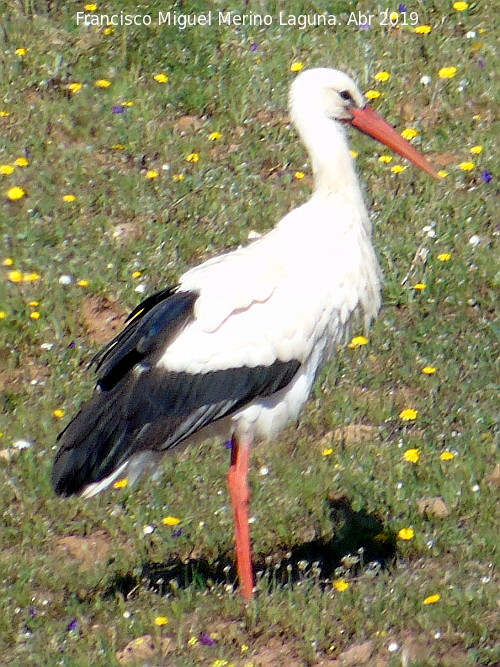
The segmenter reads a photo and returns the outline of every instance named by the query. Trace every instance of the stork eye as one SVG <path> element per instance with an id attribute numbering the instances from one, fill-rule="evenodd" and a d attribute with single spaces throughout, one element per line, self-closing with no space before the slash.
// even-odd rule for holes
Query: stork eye
<path id="1" fill-rule="evenodd" d="M 346 101 L 352 102 L 354 101 L 350 92 L 346 90 L 344 90 L 339 93 L 340 97 Z"/>

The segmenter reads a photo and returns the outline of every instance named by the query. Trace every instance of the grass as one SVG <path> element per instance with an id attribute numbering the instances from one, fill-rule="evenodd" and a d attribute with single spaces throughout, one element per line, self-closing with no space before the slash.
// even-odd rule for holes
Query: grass
<path id="1" fill-rule="evenodd" d="M 498 163 L 493 158 L 495 142 L 494 38 L 487 3 L 472 3 L 464 12 L 441 0 L 408 6 L 432 32 L 417 35 L 411 27 L 358 29 L 355 25 L 301 29 L 277 25 L 278 5 L 264 2 L 252 10 L 276 16 L 270 28 L 118 26 L 112 34 L 75 25 L 75 13 L 84 3 L 13 0 L 1 3 L 0 164 L 9 165 L 22 156 L 30 163 L 0 177 L 2 250 L 0 376 L 2 395 L 0 480 L 2 592 L 0 603 L 0 642 L 3 665 L 114 665 L 130 641 L 150 636 L 127 650 L 133 664 L 206 665 L 337 665 L 364 646 L 356 664 L 429 666 L 498 665 L 495 556 L 496 442 L 495 304 L 499 281 L 494 255 Z M 420 132 L 414 142 L 449 174 L 440 184 L 409 167 L 398 175 L 377 159 L 384 151 L 368 138 L 351 136 L 373 216 L 376 248 L 385 272 L 384 307 L 366 346 L 342 349 L 321 377 L 297 430 L 291 426 L 273 446 L 257 446 L 253 452 L 252 487 L 253 539 L 259 583 L 257 602 L 245 611 L 233 587 L 232 525 L 225 484 L 229 453 L 218 441 L 166 458 L 160 480 L 109 492 L 90 501 L 56 499 L 48 484 L 57 433 L 91 390 L 92 376 L 82 370 L 115 316 L 133 307 L 143 294 L 170 283 L 186 268 L 246 241 L 250 231 L 265 232 L 286 212 L 309 197 L 310 164 L 287 118 L 286 100 L 293 61 L 309 66 L 333 65 L 355 75 L 363 89 L 383 92 L 373 105 L 399 128 L 414 127 Z M 289 14 L 374 10 L 372 4 L 291 2 Z M 441 498 L 447 511 L 431 510 L 420 512 L 416 501 Z M 169 10 L 161 2 L 142 3 L 141 14 Z M 208 3 L 182 3 L 186 14 L 207 11 Z M 419 411 L 415 421 L 403 422 L 398 414 L 409 407 Z M 12 202 L 5 193 L 16 185 L 27 195 Z M 454 78 L 440 79 L 441 67 L 457 67 Z M 407 462 L 402 454 L 418 448 L 419 462 Z M 380 70 L 391 72 L 389 81 L 378 83 L 373 77 Z M 161 524 L 166 515 L 182 519 L 176 527 Z M 136 14 L 136 4 L 125 0 L 119 9 Z M 404 527 L 415 531 L 408 541 L 397 536 Z M 70 83 L 83 83 L 80 92 L 68 92 Z M 98 11 L 109 14 L 114 7 L 101 2 Z M 170 77 L 165 84 L 152 78 L 160 72 Z M 93 85 L 100 78 L 112 83 L 105 89 Z M 475 167 L 466 172 L 458 165 L 473 160 Z M 189 153 L 199 153 L 199 162 L 186 162 Z M 438 369 L 432 375 L 421 373 L 428 364 Z M 331 581 L 350 584 L 339 591 Z M 231 1 L 224 9 L 243 10 Z M 19 450 L 19 439 L 32 445 Z"/>

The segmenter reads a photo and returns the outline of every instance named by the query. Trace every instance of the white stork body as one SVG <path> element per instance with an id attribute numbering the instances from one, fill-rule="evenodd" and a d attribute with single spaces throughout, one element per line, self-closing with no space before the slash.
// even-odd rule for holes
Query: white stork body
<path id="1" fill-rule="evenodd" d="M 289 421 L 297 418 L 309 395 L 319 369 L 349 334 L 355 320 L 368 326 L 380 307 L 380 271 L 371 243 L 371 228 L 340 119 L 380 138 L 381 131 L 388 132 L 394 148 L 431 173 L 431 168 L 392 128 L 366 108 L 363 97 L 349 76 L 335 70 L 321 69 L 301 73 L 291 89 L 291 115 L 312 159 L 316 189 L 308 202 L 286 215 L 272 231 L 249 245 L 210 260 L 186 272 L 176 285 L 148 298 L 131 314 L 128 326 L 95 358 L 99 373 L 97 391 L 61 435 L 62 444 L 54 465 L 53 484 L 59 494 L 92 496 L 122 476 L 133 480 L 146 468 L 155 466 L 163 453 L 177 445 L 217 434 L 232 438 L 233 449 L 229 480 L 235 513 L 238 568 L 245 598 L 253 595 L 248 528 L 248 491 L 246 479 L 250 446 L 254 439 L 273 439 Z"/>

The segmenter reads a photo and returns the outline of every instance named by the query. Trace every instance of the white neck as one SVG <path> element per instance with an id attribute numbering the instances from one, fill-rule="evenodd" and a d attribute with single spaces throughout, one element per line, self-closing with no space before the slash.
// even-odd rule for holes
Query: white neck
<path id="1" fill-rule="evenodd" d="M 311 109 L 308 105 L 301 114 L 301 109 L 296 107 L 292 112 L 294 122 L 311 159 L 314 177 L 314 193 L 325 195 L 338 192 L 346 193 L 351 198 L 358 199 L 362 197 L 344 129 L 339 122 L 330 119 L 319 113 L 311 114 Z"/>

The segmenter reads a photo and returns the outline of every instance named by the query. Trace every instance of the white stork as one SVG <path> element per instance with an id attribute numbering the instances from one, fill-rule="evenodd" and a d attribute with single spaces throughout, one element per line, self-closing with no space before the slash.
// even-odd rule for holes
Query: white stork
<path id="1" fill-rule="evenodd" d="M 423 156 L 367 105 L 363 95 L 350 77 L 336 69 L 322 68 L 302 72 L 291 85 L 290 115 L 309 153 L 314 173 L 314 191 L 309 201 L 286 215 L 271 232 L 250 244 L 214 258 L 186 272 L 176 284 L 152 295 L 133 310 L 124 329 L 94 359 L 99 379 L 93 395 L 59 436 L 60 446 L 52 472 L 52 484 L 57 494 L 91 497 L 122 477 L 132 482 L 145 470 L 155 470 L 162 455 L 180 444 L 217 435 L 231 438 L 232 446 L 228 483 L 234 514 L 237 567 L 243 598 L 252 599 L 254 586 L 248 518 L 249 492 L 247 480 L 251 443 L 256 439 L 274 439 L 289 421 L 296 419 L 308 398 L 320 368 L 328 361 L 359 319 L 368 326 L 380 308 L 380 269 L 371 243 L 371 226 L 343 127 L 351 125 L 377 139 L 433 176 L 438 176 Z"/>

